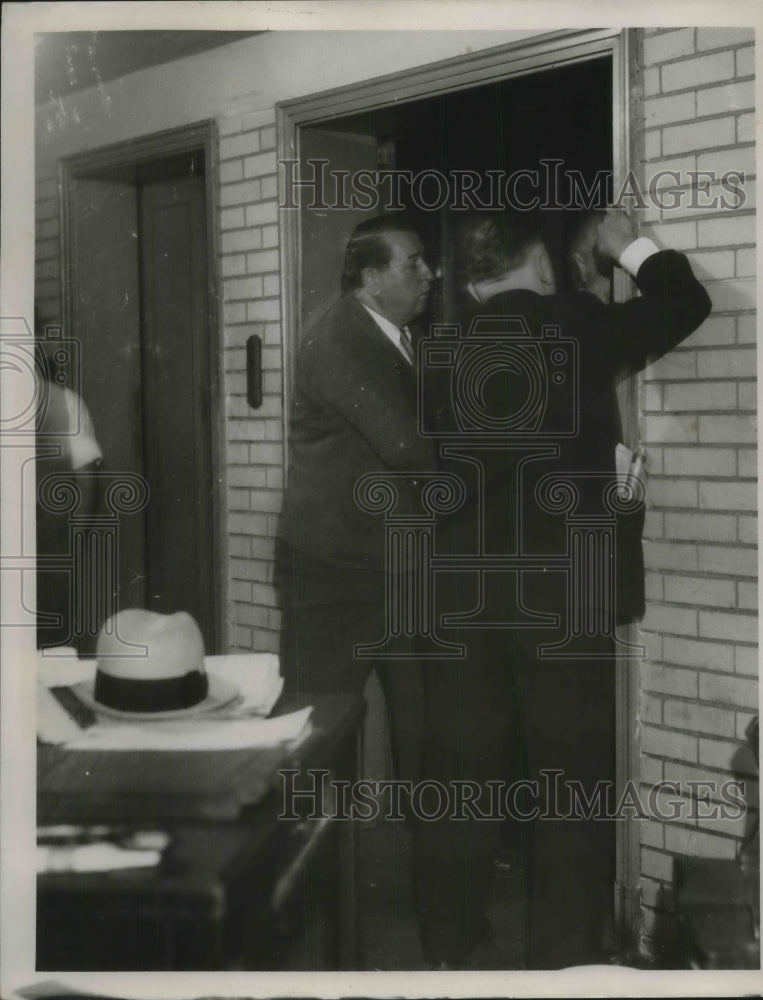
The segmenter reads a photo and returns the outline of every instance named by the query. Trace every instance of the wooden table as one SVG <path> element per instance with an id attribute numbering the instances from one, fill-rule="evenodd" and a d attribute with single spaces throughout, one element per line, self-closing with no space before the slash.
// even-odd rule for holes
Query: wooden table
<path id="1" fill-rule="evenodd" d="M 172 839 L 158 868 L 125 870 L 98 874 L 47 873 L 38 877 L 37 968 L 41 970 L 95 970 L 302 969 L 359 968 L 356 895 L 356 848 L 353 822 L 280 819 L 283 780 L 277 772 L 280 765 L 299 769 L 298 781 L 311 780 L 304 771 L 327 769 L 331 777 L 354 781 L 358 775 L 358 747 L 365 702 L 357 696 L 321 695 L 303 701 L 314 705 L 312 734 L 284 759 L 258 751 L 190 752 L 191 767 L 204 767 L 205 781 L 220 768 L 219 788 L 198 798 L 161 796 L 152 780 L 151 754 L 133 754 L 145 775 L 145 795 L 127 794 L 119 816 L 119 787 L 109 789 L 116 751 L 95 754 L 41 746 L 38 752 L 38 824 L 106 822 L 132 829 L 165 829 Z M 242 787 L 252 775 L 269 777 L 269 789 L 257 791 L 256 803 L 240 807 Z M 235 809 L 227 810 L 225 793 L 234 773 L 236 782 Z M 98 793 L 93 795 L 87 779 L 99 775 Z M 277 707 L 275 714 L 296 707 L 287 703 Z"/>

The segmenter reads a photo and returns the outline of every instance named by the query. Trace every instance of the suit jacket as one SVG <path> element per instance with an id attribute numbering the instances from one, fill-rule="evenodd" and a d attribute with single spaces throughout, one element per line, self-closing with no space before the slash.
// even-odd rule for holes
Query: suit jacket
<path id="1" fill-rule="evenodd" d="M 347 295 L 329 309 L 305 336 L 298 353 L 290 430 L 289 467 L 279 531 L 281 541 L 313 557 L 341 567 L 382 571 L 385 567 L 385 537 L 382 513 L 370 513 L 361 509 L 354 497 L 355 484 L 366 473 L 410 472 L 410 476 L 397 483 L 399 494 L 395 513 L 418 512 L 420 508 L 417 474 L 436 471 L 433 445 L 418 433 L 416 373 L 353 295 Z"/>
<path id="2" fill-rule="evenodd" d="M 580 292 L 542 296 L 530 290 L 513 290 L 494 297 L 474 315 L 523 318 L 535 344 L 543 342 L 543 327 L 558 327 L 560 338 L 573 342 L 577 351 L 576 434 L 554 436 L 553 429 L 569 427 L 570 394 L 547 379 L 543 388 L 546 400 L 537 443 L 552 446 L 558 454 L 525 464 L 521 473 L 521 485 L 517 488 L 519 454 L 509 449 L 487 453 L 485 492 L 485 548 L 492 553 L 515 551 L 518 543 L 525 554 L 560 556 L 567 550 L 565 514 L 548 512 L 538 501 L 536 490 L 545 474 L 567 474 L 579 494 L 575 514 L 601 516 L 607 512 L 602 499 L 603 480 L 615 476 L 615 448 L 621 433 L 615 390 L 616 380 L 639 370 L 674 347 L 700 325 L 710 312 L 710 298 L 693 275 L 685 255 L 669 250 L 655 254 L 642 263 L 636 280 L 642 295 L 624 303 L 605 305 L 590 293 Z M 643 566 L 640 538 L 644 509 L 618 519 L 617 534 L 621 620 L 643 615 Z M 502 372 L 484 384 L 485 411 L 500 416 L 512 411 L 511 401 L 527 397 L 526 379 L 516 373 Z M 564 598 L 563 581 L 539 572 L 524 576 L 523 598 L 529 607 L 540 609 L 555 609 Z M 475 536 L 477 511 L 476 492 L 471 492 L 470 501 L 452 521 L 450 536 L 441 540 L 446 547 L 463 550 Z M 589 593 L 583 602 L 586 606 L 599 605 L 599 597 Z M 467 341 L 470 317 L 464 317 L 462 338 Z M 561 367 L 569 385 L 570 372 Z"/>

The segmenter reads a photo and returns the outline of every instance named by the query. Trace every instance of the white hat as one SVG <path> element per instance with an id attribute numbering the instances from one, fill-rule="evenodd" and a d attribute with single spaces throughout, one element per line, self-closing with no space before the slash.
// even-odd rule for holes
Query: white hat
<path id="1" fill-rule="evenodd" d="M 184 611 L 165 615 L 143 609 L 126 609 L 108 619 L 101 627 L 96 646 L 97 666 L 95 678 L 73 686 L 75 693 L 95 711 L 124 718 L 156 720 L 208 713 L 229 704 L 239 696 L 237 689 L 227 681 L 205 671 L 203 637 L 194 619 Z"/>

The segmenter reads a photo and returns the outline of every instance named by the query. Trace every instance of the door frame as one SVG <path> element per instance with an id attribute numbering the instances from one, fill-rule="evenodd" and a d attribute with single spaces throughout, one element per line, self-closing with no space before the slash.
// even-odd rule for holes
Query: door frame
<path id="1" fill-rule="evenodd" d="M 218 138 L 216 121 L 205 120 L 185 126 L 134 138 L 61 158 L 58 166 L 60 197 L 59 242 L 60 246 L 62 313 L 66 330 L 73 330 L 74 311 L 72 269 L 75 258 L 71 220 L 73 186 L 76 178 L 94 169 L 131 166 L 177 154 L 203 150 L 204 161 L 207 271 L 209 389 L 210 451 L 212 484 L 224 482 L 225 428 L 222 418 L 221 391 L 223 371 L 220 331 L 222 327 L 219 266 L 218 201 Z M 212 521 L 213 611 L 212 615 L 213 647 L 208 653 L 222 651 L 227 594 L 221 585 L 227 556 L 226 536 L 223 531 L 225 521 L 224 490 L 213 490 Z"/>
<path id="2" fill-rule="evenodd" d="M 549 32 L 498 46 L 279 103 L 277 109 L 278 161 L 300 159 L 300 127 L 352 114 L 373 112 L 388 106 L 440 95 L 605 56 L 612 58 L 613 118 L 613 188 L 617 191 L 625 179 L 629 164 L 635 161 L 630 124 L 631 90 L 636 52 L 634 29 L 601 28 Z M 288 427 L 296 351 L 300 332 L 301 268 L 300 212 L 280 207 L 280 270 L 290 279 L 282 282 L 281 304 L 283 321 L 284 474 L 288 465 Z M 615 900 L 617 923 L 623 948 L 637 947 L 640 928 L 640 823 L 634 816 L 617 821 Z M 616 752 L 618 796 L 629 781 L 638 789 L 640 777 L 640 741 L 638 736 L 639 660 L 634 657 L 616 663 Z M 638 440 L 638 395 L 636 378 L 631 378 L 619 394 L 626 440 Z M 615 296 L 621 301 L 633 293 L 627 277 L 616 273 Z M 284 171 L 279 171 L 279 206 L 285 205 L 286 191 Z M 624 637 L 634 642 L 638 626 L 629 626 Z"/>

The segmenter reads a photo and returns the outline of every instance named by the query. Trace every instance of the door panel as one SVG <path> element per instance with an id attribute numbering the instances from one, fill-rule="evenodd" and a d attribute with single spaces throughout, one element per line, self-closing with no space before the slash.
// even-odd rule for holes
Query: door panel
<path id="1" fill-rule="evenodd" d="M 79 341 L 82 372 L 79 387 L 77 373 L 73 373 L 74 389 L 79 388 L 92 418 L 96 435 L 103 452 L 103 471 L 117 476 L 121 473 L 143 474 L 143 428 L 139 290 L 137 192 L 133 170 L 96 177 L 79 177 L 73 182 L 70 212 L 73 239 L 72 296 L 73 336 Z M 119 517 L 118 549 L 119 569 L 119 607 L 143 607 L 146 600 L 145 514 L 144 510 Z"/>
<path id="2" fill-rule="evenodd" d="M 139 190 L 142 301 L 145 474 L 152 494 L 145 521 L 148 558 L 148 607 L 164 613 L 188 610 L 201 626 L 207 649 L 213 649 L 212 494 L 209 412 L 209 368 L 207 328 L 205 197 L 203 176 L 188 173 L 183 177 L 143 180 Z"/>

